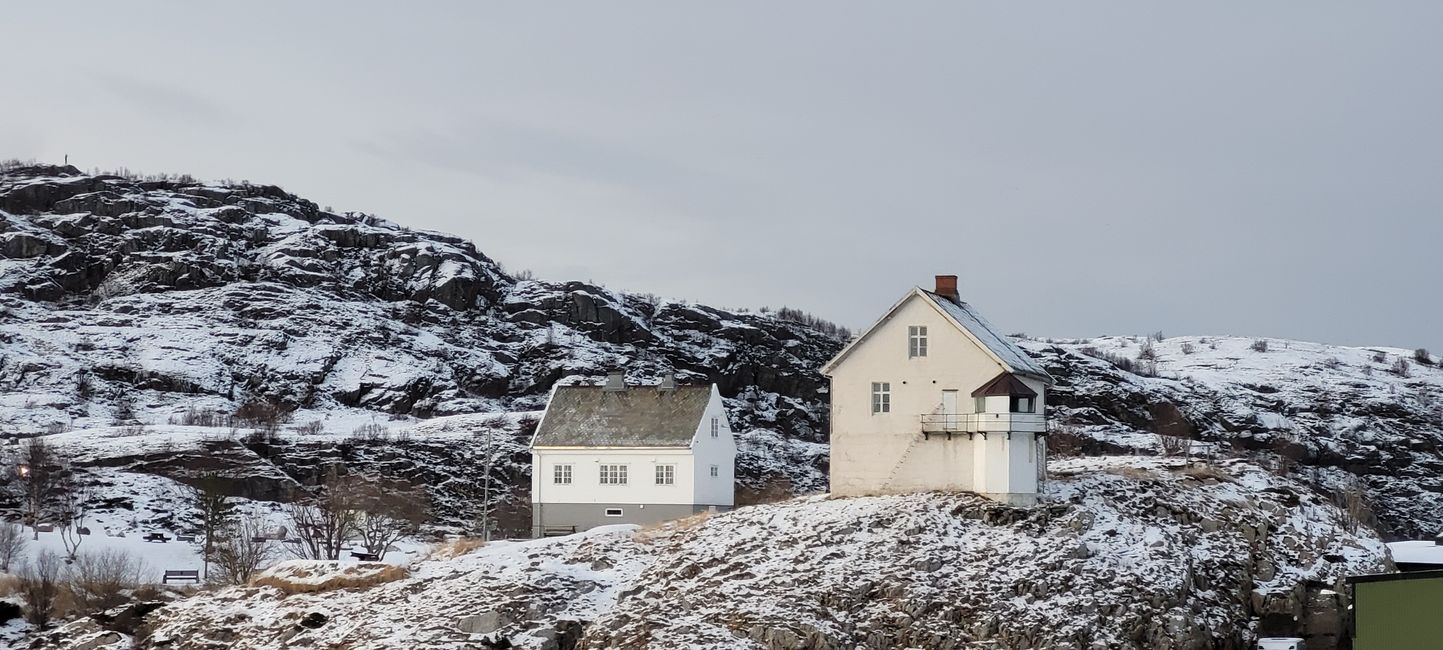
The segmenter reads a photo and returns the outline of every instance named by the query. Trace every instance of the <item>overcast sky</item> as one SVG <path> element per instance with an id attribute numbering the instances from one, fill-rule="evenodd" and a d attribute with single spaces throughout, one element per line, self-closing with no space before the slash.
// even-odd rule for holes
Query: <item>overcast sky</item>
<path id="1" fill-rule="evenodd" d="M 462 234 L 511 269 L 728 306 L 793 305 L 852 326 L 867 324 L 908 288 L 949 272 L 961 275 L 962 294 L 1003 328 L 1048 336 L 1149 333 L 1278 336 L 1350 344 L 1443 347 L 1443 37 L 1443 2 L 971 3 L 731 2 L 500 3 L 24 3 L 8 6 L 0 23 L 0 155 L 94 166 L 274 183 L 335 209 L 373 212 L 405 225 Z"/>

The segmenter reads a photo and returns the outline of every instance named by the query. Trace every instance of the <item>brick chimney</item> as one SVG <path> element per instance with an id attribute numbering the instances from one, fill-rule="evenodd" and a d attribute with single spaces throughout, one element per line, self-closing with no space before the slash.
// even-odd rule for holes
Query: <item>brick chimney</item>
<path id="1" fill-rule="evenodd" d="M 960 296 L 958 292 L 958 276 L 954 275 L 935 275 L 935 288 L 934 293 L 955 303 L 960 303 Z"/>

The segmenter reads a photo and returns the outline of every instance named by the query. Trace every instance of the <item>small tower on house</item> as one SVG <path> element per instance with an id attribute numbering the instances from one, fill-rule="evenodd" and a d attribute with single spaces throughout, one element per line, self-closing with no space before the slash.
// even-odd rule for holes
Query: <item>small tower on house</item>
<path id="1" fill-rule="evenodd" d="M 982 317 L 975 308 L 960 299 L 956 275 L 938 275 L 933 290 L 913 288 L 821 370 L 831 379 L 831 493 L 852 495 L 940 490 L 973 491 L 1010 504 L 1035 504 L 1045 461 L 1046 389 L 1054 382 L 1044 369 Z"/>

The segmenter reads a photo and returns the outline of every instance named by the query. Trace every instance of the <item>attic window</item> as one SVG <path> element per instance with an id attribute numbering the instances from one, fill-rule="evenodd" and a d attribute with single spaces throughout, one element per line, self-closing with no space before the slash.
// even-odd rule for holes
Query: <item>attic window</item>
<path id="1" fill-rule="evenodd" d="M 909 326 L 908 331 L 908 358 L 927 357 L 927 326 Z"/>
<path id="2" fill-rule="evenodd" d="M 1010 412 L 1015 413 L 1033 413 L 1035 406 L 1035 397 L 1025 396 L 1010 396 Z"/>
<path id="3" fill-rule="evenodd" d="M 714 478 L 719 476 L 719 465 L 710 465 L 710 476 Z"/>
<path id="4" fill-rule="evenodd" d="M 711 438 L 719 438 L 719 418 L 713 417 L 711 420 Z"/>

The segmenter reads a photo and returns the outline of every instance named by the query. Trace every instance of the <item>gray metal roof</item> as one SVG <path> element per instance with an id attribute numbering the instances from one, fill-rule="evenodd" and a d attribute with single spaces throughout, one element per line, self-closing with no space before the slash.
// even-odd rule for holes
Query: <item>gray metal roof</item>
<path id="1" fill-rule="evenodd" d="M 671 390 L 633 386 L 617 391 L 598 386 L 569 386 L 556 388 L 532 443 L 532 447 L 688 447 L 691 442 L 711 397 L 711 386 L 682 386 Z"/>
<path id="2" fill-rule="evenodd" d="M 1023 351 L 1008 337 L 999 332 L 969 304 L 965 302 L 956 302 L 925 290 L 921 291 L 970 333 L 999 359 L 1014 372 L 1032 375 L 1051 382 L 1051 377 L 1038 363 Z"/>

